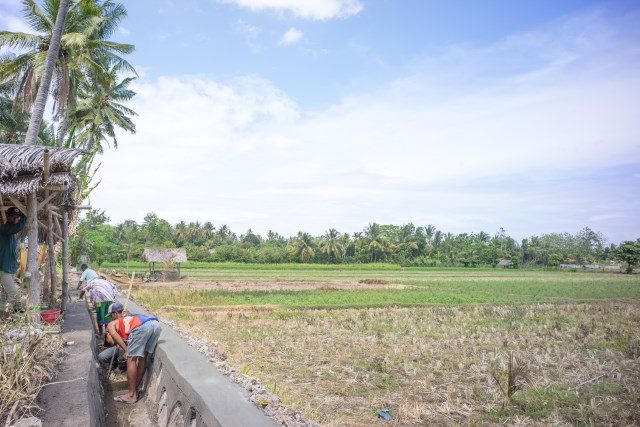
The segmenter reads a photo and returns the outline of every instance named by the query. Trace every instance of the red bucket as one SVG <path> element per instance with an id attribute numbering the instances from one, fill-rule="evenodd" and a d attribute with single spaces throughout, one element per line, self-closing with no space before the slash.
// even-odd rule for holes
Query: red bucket
<path id="1" fill-rule="evenodd" d="M 61 313 L 60 310 L 52 309 L 48 310 L 45 310 L 40 313 L 41 318 L 44 323 L 46 323 L 50 324 L 56 322 L 59 318 Z"/>

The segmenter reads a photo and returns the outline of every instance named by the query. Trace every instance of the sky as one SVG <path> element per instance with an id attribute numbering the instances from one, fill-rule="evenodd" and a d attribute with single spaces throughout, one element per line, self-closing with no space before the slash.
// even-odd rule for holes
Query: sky
<path id="1" fill-rule="evenodd" d="M 137 46 L 129 59 L 140 75 L 133 85 L 137 95 L 130 105 L 138 114 L 136 135 L 119 134 L 119 148 L 106 150 L 98 174 L 101 183 L 91 195 L 90 206 L 104 210 L 115 224 L 127 219 L 141 220 L 150 211 L 169 221 L 211 221 L 216 226 L 226 224 L 239 234 L 250 228 L 262 234 L 271 229 L 287 236 L 302 230 L 318 235 L 333 227 L 343 232 L 361 231 L 369 223 L 431 225 L 452 233 L 504 230 L 517 239 L 549 232 L 576 232 L 586 226 L 603 233 L 613 243 L 640 237 L 640 1 L 540 0 L 236 0 L 125 0 L 128 16 L 113 38 Z M 0 0 L 0 29 L 25 30 L 19 0 Z"/>

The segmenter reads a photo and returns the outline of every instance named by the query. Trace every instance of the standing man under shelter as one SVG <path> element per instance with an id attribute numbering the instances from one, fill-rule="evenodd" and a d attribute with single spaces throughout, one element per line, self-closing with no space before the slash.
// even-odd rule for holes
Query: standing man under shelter
<path id="1" fill-rule="evenodd" d="M 10 306 L 10 310 L 14 311 L 19 310 L 20 294 L 19 289 L 15 282 L 15 274 L 18 268 L 17 256 L 18 246 L 17 234 L 24 229 L 26 222 L 26 218 L 18 208 L 14 207 L 10 207 L 7 211 L 7 222 L 0 227 L 0 283 L 1 287 L 0 291 L 0 311 L 5 308 L 4 296 L 6 293 L 7 302 Z"/>

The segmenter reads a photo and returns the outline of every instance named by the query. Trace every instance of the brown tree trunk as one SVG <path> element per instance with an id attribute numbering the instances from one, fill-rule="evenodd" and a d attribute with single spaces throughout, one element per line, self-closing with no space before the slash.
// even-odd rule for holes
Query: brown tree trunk
<path id="1" fill-rule="evenodd" d="M 35 145 L 45 109 L 56 61 L 59 51 L 64 24 L 69 6 L 71 0 L 61 0 L 59 6 L 54 27 L 47 54 L 44 72 L 41 80 L 31 116 L 29 126 L 25 140 L 25 145 Z M 29 195 L 29 201 L 27 207 L 30 227 L 28 235 L 29 246 L 28 251 L 28 268 L 27 273 L 29 284 L 27 303 L 28 307 L 32 308 L 40 303 L 40 293 L 41 289 L 40 276 L 38 268 L 38 233 L 37 210 L 37 196 L 35 192 Z"/>
<path id="2" fill-rule="evenodd" d="M 70 2 L 70 0 L 61 0 L 59 5 L 54 28 L 48 50 L 45 63 L 44 72 L 39 86 L 30 120 L 29 126 L 25 140 L 25 145 L 35 145 L 45 109 L 55 65 L 59 51 L 65 21 Z"/>

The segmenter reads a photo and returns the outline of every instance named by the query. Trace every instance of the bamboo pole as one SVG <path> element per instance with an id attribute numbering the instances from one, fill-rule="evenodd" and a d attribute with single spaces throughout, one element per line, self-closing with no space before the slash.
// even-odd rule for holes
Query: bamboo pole
<path id="1" fill-rule="evenodd" d="M 68 296 L 68 229 L 68 213 L 66 210 L 63 212 L 62 237 L 63 235 L 62 244 L 62 290 L 61 307 L 61 311 L 65 312 Z"/>
<path id="2" fill-rule="evenodd" d="M 44 199 L 42 203 L 41 203 L 45 210 L 47 217 L 47 265 L 49 273 L 50 286 L 49 297 L 49 307 L 52 308 L 54 304 L 57 285 L 56 275 L 55 260 L 54 234 L 53 229 L 53 221 L 50 206 L 49 208 L 48 202 L 51 197 L 48 187 L 50 179 L 50 158 L 51 158 L 49 149 L 45 149 L 43 153 L 43 175 Z"/>
<path id="3" fill-rule="evenodd" d="M 50 286 L 49 303 L 49 307 L 52 308 L 54 304 L 55 300 L 55 295 L 57 287 L 57 277 L 56 270 L 55 251 L 54 238 L 52 228 L 53 230 L 52 218 L 51 211 L 48 211 L 48 221 L 50 230 L 47 235 L 48 253 L 48 262 L 50 273 Z"/>
<path id="4" fill-rule="evenodd" d="M 37 197 L 35 192 L 28 195 L 28 222 L 29 226 L 28 237 L 27 273 L 24 275 L 28 286 L 27 305 L 30 310 L 40 304 L 40 293 L 41 287 L 40 278 L 40 274 L 38 266 L 38 232 L 37 209 Z M 39 323 L 39 316 L 34 319 Z"/>
<path id="5" fill-rule="evenodd" d="M 5 224 L 7 220 L 6 215 L 6 211 L 5 213 L 3 198 L 2 194 L 0 194 L 0 214 L 2 218 L 2 224 Z"/>

